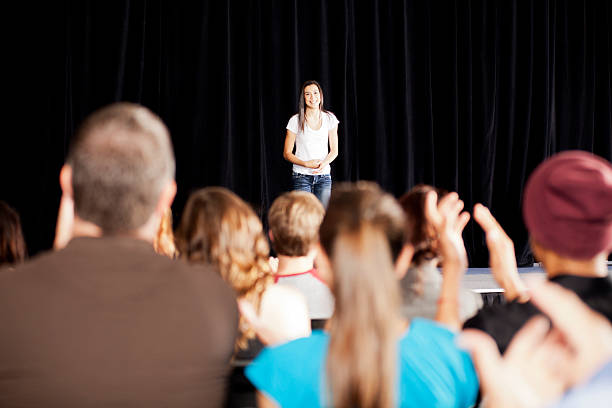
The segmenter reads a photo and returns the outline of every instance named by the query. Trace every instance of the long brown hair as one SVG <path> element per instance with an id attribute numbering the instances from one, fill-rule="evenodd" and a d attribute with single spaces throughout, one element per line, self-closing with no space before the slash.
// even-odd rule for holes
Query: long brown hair
<path id="1" fill-rule="evenodd" d="M 331 260 L 333 279 L 332 291 L 335 297 L 335 311 L 330 323 L 330 341 L 327 362 L 327 370 L 331 405 L 335 407 L 391 407 L 395 405 L 395 394 L 400 295 L 397 280 L 394 273 L 392 251 L 388 231 L 404 231 L 403 212 L 394 198 L 372 183 L 361 182 L 356 184 L 341 184 L 333 191 L 326 214 L 320 229 L 321 244 Z M 397 220 L 398 225 L 392 225 L 388 220 Z"/>
<path id="2" fill-rule="evenodd" d="M 406 214 L 406 235 L 407 240 L 414 248 L 414 253 L 412 259 L 412 264 L 418 267 L 423 262 L 440 256 L 436 236 L 434 231 L 427 221 L 425 215 L 425 201 L 427 194 L 431 191 L 435 191 L 438 196 L 438 200 L 448 193 L 448 191 L 424 184 L 420 184 L 415 186 L 400 198 L 399 202 Z"/>
<path id="3" fill-rule="evenodd" d="M 176 233 L 178 248 L 181 257 L 192 263 L 210 263 L 216 266 L 223 279 L 231 285 L 239 298 L 244 298 L 252 303 L 258 311 L 261 298 L 268 284 L 273 283 L 273 274 L 268 261 L 269 253 L 269 246 L 260 220 L 249 205 L 232 192 L 222 187 L 208 187 L 195 192 L 189 197 Z M 246 348 L 247 340 L 255 337 L 255 333 L 241 317 L 240 325 L 242 335 L 237 344 L 240 348 Z"/>
<path id="4" fill-rule="evenodd" d="M 320 97 L 319 109 L 321 113 L 327 113 L 327 110 L 324 109 L 324 98 L 322 88 L 318 82 L 314 80 L 309 80 L 304 82 L 302 86 L 298 104 L 298 129 L 303 132 L 304 128 L 305 120 L 305 114 L 306 106 L 304 93 L 306 87 L 312 85 L 316 85 L 319 91 Z"/>

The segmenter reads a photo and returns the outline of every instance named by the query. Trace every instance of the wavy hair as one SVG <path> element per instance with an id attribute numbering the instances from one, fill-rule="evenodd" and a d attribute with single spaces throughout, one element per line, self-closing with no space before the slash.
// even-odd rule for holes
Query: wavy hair
<path id="1" fill-rule="evenodd" d="M 223 279 L 234 289 L 238 297 L 250 301 L 258 311 L 262 295 L 268 285 L 273 282 L 273 273 L 268 261 L 269 253 L 269 244 L 263 232 L 263 228 L 260 220 L 250 206 L 232 192 L 222 187 L 208 187 L 192 193 L 187 202 L 176 235 L 178 250 L 181 257 L 192 263 L 210 263 L 216 266 Z M 236 343 L 238 348 L 246 348 L 248 340 L 255 337 L 255 331 L 241 317 L 240 324 L 241 336 Z"/>

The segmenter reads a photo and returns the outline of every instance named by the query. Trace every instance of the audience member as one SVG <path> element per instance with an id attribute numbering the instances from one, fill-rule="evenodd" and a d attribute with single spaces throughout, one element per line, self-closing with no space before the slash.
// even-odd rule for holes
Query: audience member
<path id="1" fill-rule="evenodd" d="M 328 319 L 333 312 L 334 299 L 329 288 L 314 268 L 314 262 L 318 240 L 318 231 L 325 212 L 323 205 L 313 194 L 301 191 L 294 191 L 280 195 L 273 203 L 268 212 L 269 234 L 274 249 L 278 257 L 278 265 L 276 271 L 275 282 L 280 285 L 290 286 L 301 292 L 306 298 L 310 319 Z"/>
<path id="2" fill-rule="evenodd" d="M 220 406 L 223 401 L 226 378 L 237 332 L 238 314 L 234 294 L 222 279 L 207 267 L 196 267 L 155 254 L 152 243 L 162 217 L 175 196 L 174 159 L 168 131 L 160 119 L 146 108 L 128 103 L 118 103 L 102 109 L 89 116 L 76 134 L 60 176 L 63 199 L 63 226 L 70 226 L 69 241 L 63 249 L 41 255 L 14 270 L 0 274 L 0 405 L 4 407 L 33 406 L 58 407 L 131 406 L 166 407 Z"/>
<path id="3" fill-rule="evenodd" d="M 612 282 L 607 270 L 607 258 L 612 248 L 612 164 L 589 153 L 577 151 L 569 151 L 555 155 L 537 167 L 529 179 L 524 192 L 523 213 L 534 255 L 542 264 L 550 280 L 574 292 L 588 305 L 612 321 Z M 474 210 L 474 217 L 486 233 L 492 271 L 510 302 L 506 304 L 485 307 L 475 316 L 466 322 L 464 327 L 480 329 L 493 336 L 502 354 L 506 349 L 512 337 L 527 320 L 538 313 L 537 307 L 528 301 L 528 295 L 518 275 L 512 242 L 485 206 L 477 205 Z"/>
<path id="4" fill-rule="evenodd" d="M 189 198 L 185 207 L 179 227 L 176 232 L 179 254 L 190 263 L 210 263 L 215 265 L 222 278 L 233 287 L 239 300 L 248 302 L 254 309 L 256 314 L 260 314 L 260 307 L 265 291 L 273 281 L 273 272 L 268 261 L 269 253 L 269 244 L 264 234 L 261 222 L 250 206 L 232 192 L 222 187 L 207 187 L 193 193 Z M 240 318 L 240 329 L 242 334 L 237 343 L 238 349 L 247 349 L 249 339 L 255 339 L 256 331 L 245 317 Z M 283 324 L 280 322 L 265 322 L 273 326 Z M 268 302 L 275 303 L 274 295 L 270 295 Z M 309 326 L 303 329 L 305 335 L 309 334 Z M 292 328 L 289 333 L 295 333 Z"/>
<path id="5" fill-rule="evenodd" d="M 409 270 L 399 271 L 403 276 L 400 281 L 400 285 L 402 296 L 402 305 L 401 309 L 403 317 L 409 320 L 415 317 L 422 317 L 434 319 L 437 309 L 437 302 L 442 283 L 442 276 L 437 268 L 441 260 L 435 230 L 427 221 L 425 215 L 425 200 L 428 192 L 437 191 L 434 187 L 426 185 L 417 185 L 399 199 L 400 204 L 405 211 L 407 220 L 406 225 L 407 241 L 413 249 L 412 261 Z M 482 299 L 480 295 L 470 290 L 462 289 L 460 293 L 460 317 L 462 321 L 474 315 L 482 305 Z M 444 195 L 443 191 L 437 190 L 438 198 Z"/>
<path id="6" fill-rule="evenodd" d="M 612 327 L 607 319 L 587 306 L 571 291 L 552 283 L 544 283 L 533 290 L 533 302 L 552 320 L 552 329 L 548 320 L 540 316 L 534 317 L 525 324 L 513 338 L 502 358 L 499 353 L 496 343 L 491 337 L 477 330 L 466 329 L 458 342 L 472 352 L 485 395 L 482 406 L 499 408 L 572 407 L 608 407 L 612 398 Z M 570 391 L 561 397 L 569 387 Z M 556 404 L 550 405 L 560 398 Z"/>
<path id="7" fill-rule="evenodd" d="M 172 212 L 170 208 L 167 208 L 163 215 L 156 235 L 153 244 L 155 251 L 159 254 L 164 255 L 172 259 L 176 258 L 178 256 L 178 252 L 176 248 L 172 225 Z"/>
<path id="8" fill-rule="evenodd" d="M 328 332 L 316 331 L 309 337 L 265 349 L 247 369 L 246 375 L 258 389 L 259 406 L 310 407 L 323 406 L 346 407 L 436 406 L 469 407 L 475 402 L 478 385 L 473 366 L 468 355 L 457 349 L 454 343 L 455 334 L 443 325 L 424 319 L 414 319 L 410 325 L 399 315 L 400 293 L 394 269 L 392 251 L 402 249 L 404 225 L 402 209 L 392 196 L 381 191 L 375 184 L 362 182 L 355 184 L 343 184 L 334 189 L 326 214 L 319 231 L 321 268 L 330 271 L 331 287 L 336 301 Z M 463 206 L 456 194 L 450 194 L 441 201 L 439 209 L 435 205 L 435 193 L 427 211 L 439 232 L 444 262 L 445 282 L 440 300 L 439 322 L 458 327 L 457 294 L 458 284 L 467 262 L 460 234 L 470 216 L 459 214 Z M 392 229 L 399 231 L 398 248 L 392 248 L 387 234 L 389 214 L 394 214 L 402 222 Z"/>
<path id="9" fill-rule="evenodd" d="M 26 256 L 26 248 L 21 227 L 20 218 L 17 212 L 6 203 L 0 200 L 0 266 L 14 266 L 24 261 Z"/>

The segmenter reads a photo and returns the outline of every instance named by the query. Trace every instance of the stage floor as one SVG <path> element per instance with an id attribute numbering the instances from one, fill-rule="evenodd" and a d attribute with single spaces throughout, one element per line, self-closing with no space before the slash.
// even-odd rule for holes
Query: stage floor
<path id="1" fill-rule="evenodd" d="M 468 268 L 468 269 L 462 280 L 462 287 L 472 290 L 478 293 L 492 293 L 503 292 L 493 277 L 490 271 L 490 268 Z M 536 266 L 532 267 L 524 267 L 518 268 L 519 274 L 523 279 L 543 279 L 547 276 L 542 268 Z M 612 264 L 608 262 L 608 270 L 612 275 Z"/>
<path id="2" fill-rule="evenodd" d="M 489 268 L 468 268 L 468 269 L 462 280 L 462 287 L 472 290 L 478 293 L 490 293 L 503 292 L 493 277 Z M 546 275 L 543 269 L 539 267 L 523 267 L 518 268 L 521 278 L 526 279 L 544 279 Z"/>

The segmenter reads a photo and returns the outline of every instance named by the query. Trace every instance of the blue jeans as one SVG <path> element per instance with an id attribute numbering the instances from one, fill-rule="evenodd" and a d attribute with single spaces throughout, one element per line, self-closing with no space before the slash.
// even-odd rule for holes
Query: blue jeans
<path id="1" fill-rule="evenodd" d="M 314 194 L 324 206 L 327 207 L 331 192 L 331 188 L 332 182 L 330 174 L 314 175 L 309 175 L 293 172 L 292 176 L 293 190 L 305 191 Z"/>

